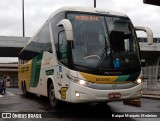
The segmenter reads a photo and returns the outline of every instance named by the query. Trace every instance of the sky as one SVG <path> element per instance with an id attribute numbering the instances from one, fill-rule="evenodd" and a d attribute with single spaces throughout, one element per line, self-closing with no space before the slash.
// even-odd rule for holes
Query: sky
<path id="1" fill-rule="evenodd" d="M 144 5 L 143 0 L 97 0 L 97 8 L 101 8 L 105 9 L 112 10 L 124 13 L 128 15 L 132 21 L 134 26 L 146 26 L 151 28 L 153 32 L 154 37 L 160 37 L 160 6 L 156 6 L 145 4 Z M 30 37 L 36 32 L 49 17 L 54 11 L 61 7 L 66 6 L 76 6 L 93 7 L 94 5 L 94 0 L 24 0 L 25 22 L 25 36 Z M 1 0 L 0 9 L 0 36 L 22 36 L 22 0 Z"/>

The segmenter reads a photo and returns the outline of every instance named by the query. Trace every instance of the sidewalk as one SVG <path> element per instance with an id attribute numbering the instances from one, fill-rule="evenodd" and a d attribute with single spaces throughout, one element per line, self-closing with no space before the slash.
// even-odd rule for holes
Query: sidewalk
<path id="1" fill-rule="evenodd" d="M 157 91 L 153 90 L 154 91 L 148 90 L 143 90 L 143 92 L 142 97 L 147 98 L 160 99 L 160 90 L 155 90 Z"/>

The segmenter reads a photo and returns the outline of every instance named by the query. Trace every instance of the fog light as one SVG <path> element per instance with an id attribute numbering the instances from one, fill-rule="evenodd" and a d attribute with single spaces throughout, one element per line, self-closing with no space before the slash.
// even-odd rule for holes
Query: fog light
<path id="1" fill-rule="evenodd" d="M 80 93 L 76 92 L 75 95 L 77 97 L 81 96 L 80 95 Z"/>

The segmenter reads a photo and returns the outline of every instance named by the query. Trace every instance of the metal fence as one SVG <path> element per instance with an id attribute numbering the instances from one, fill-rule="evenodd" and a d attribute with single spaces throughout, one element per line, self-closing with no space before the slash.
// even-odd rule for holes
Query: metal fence
<path id="1" fill-rule="evenodd" d="M 150 66 L 144 67 L 142 68 L 144 76 L 143 90 L 153 91 L 160 90 L 160 68 L 159 64 L 158 64 L 154 66 Z"/>

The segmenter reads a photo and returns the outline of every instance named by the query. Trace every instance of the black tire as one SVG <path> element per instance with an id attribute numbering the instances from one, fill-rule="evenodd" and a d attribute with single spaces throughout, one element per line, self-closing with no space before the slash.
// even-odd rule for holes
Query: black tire
<path id="1" fill-rule="evenodd" d="M 29 93 L 28 93 L 26 88 L 26 84 L 27 83 L 23 82 L 22 87 L 23 95 L 26 97 L 28 97 Z"/>
<path id="2" fill-rule="evenodd" d="M 48 88 L 48 96 L 51 107 L 55 108 L 59 107 L 60 103 L 59 105 L 60 101 L 58 99 L 57 100 L 55 96 L 55 92 L 54 88 L 53 83 L 50 83 L 49 87 Z"/>
<path id="3" fill-rule="evenodd" d="M 21 87 L 22 93 L 24 89 L 23 90 L 24 86 L 23 81 L 21 81 Z"/>

